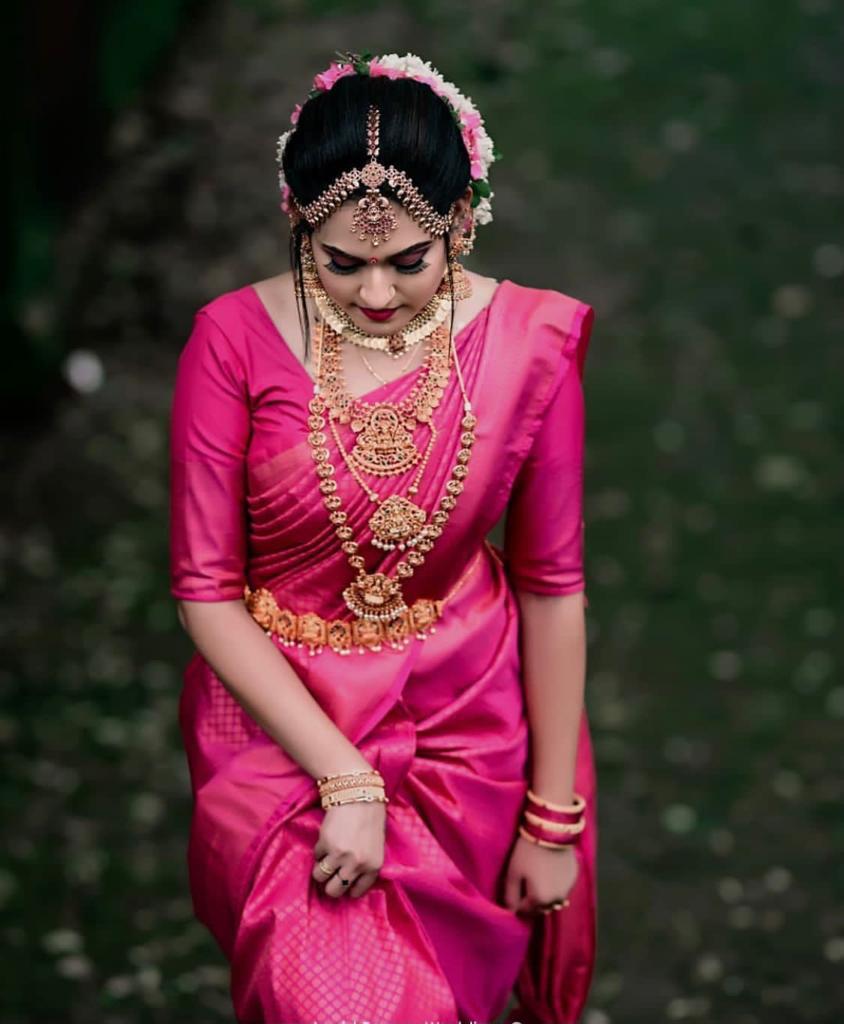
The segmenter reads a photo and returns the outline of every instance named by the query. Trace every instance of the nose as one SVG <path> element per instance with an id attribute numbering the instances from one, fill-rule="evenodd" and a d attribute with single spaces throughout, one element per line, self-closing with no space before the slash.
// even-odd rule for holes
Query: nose
<path id="1" fill-rule="evenodd" d="M 380 266 L 366 266 L 363 270 L 363 277 L 359 292 L 359 304 L 363 307 L 371 309 L 381 309 L 391 306 L 395 292 L 395 288 L 390 279 L 391 272 Z"/>

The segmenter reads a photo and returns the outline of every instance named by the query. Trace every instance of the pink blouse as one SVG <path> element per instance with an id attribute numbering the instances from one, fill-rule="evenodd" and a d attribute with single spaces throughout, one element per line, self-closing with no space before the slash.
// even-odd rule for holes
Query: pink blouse
<path id="1" fill-rule="evenodd" d="M 295 544 L 307 544 L 307 531 L 293 520 L 286 535 L 266 530 L 270 518 L 287 521 L 291 496 L 279 489 L 265 496 L 260 493 L 273 467 L 295 461 L 300 472 L 314 474 L 304 439 L 312 379 L 278 333 L 254 288 L 247 286 L 213 300 L 196 314 L 193 328 L 178 360 L 171 420 L 171 593 L 175 598 L 198 601 L 234 600 L 242 596 L 244 584 L 269 587 L 284 580 L 275 568 L 274 547 L 288 561 L 295 561 Z M 453 537 L 457 518 L 464 547 L 474 546 L 495 521 L 488 513 L 490 496 L 495 495 L 497 515 L 509 498 L 503 553 L 515 588 L 542 594 L 567 594 L 585 590 L 583 513 L 584 405 L 581 377 L 594 314 L 592 308 L 557 292 L 524 287 L 504 279 L 490 303 L 454 339 L 469 364 L 482 363 L 484 393 L 471 396 L 481 416 L 466 489 L 458 501 L 458 511 L 472 505 L 472 515 L 453 513 L 447 528 Z M 368 401 L 406 389 L 416 372 L 369 392 Z M 326 517 L 320 498 L 307 519 Z M 516 330 L 504 337 L 500 329 L 515 319 Z M 448 565 L 436 558 L 439 541 L 427 565 Z M 511 488 L 505 484 L 515 466 Z"/>

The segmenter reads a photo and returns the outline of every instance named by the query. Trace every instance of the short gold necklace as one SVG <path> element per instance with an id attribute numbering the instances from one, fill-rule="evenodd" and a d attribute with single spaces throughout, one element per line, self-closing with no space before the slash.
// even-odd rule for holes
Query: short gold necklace
<path id="1" fill-rule="evenodd" d="M 333 328 L 344 340 L 363 348 L 382 351 L 397 359 L 404 355 L 445 321 L 451 310 L 451 299 L 444 289 L 444 278 L 438 289 L 422 309 L 412 318 L 410 322 L 394 334 L 382 336 L 372 335 L 357 326 L 346 312 L 333 301 L 323 289 L 319 289 L 313 297 L 321 318 Z"/>

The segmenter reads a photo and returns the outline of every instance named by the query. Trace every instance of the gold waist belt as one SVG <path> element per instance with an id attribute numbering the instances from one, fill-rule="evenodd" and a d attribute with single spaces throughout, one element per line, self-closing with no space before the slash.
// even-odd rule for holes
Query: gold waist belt
<path id="1" fill-rule="evenodd" d="M 279 605 L 271 591 L 265 588 L 251 589 L 247 583 L 244 588 L 244 600 L 248 611 L 269 636 L 277 636 L 284 647 L 307 647 L 311 655 L 320 654 L 327 646 L 340 655 L 348 655 L 356 648 L 359 653 L 376 652 L 389 648 L 403 650 L 414 637 L 423 640 L 436 631 L 436 623 L 442 616 L 446 601 L 450 600 L 474 568 L 482 554 L 481 549 L 444 599 L 418 598 L 404 611 L 391 620 L 371 620 L 360 618 L 344 619 L 326 619 L 314 612 L 296 613 L 289 608 Z"/>

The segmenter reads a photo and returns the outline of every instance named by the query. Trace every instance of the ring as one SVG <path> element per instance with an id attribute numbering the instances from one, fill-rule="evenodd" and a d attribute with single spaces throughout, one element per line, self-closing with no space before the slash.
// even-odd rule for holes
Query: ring
<path id="1" fill-rule="evenodd" d="M 324 865 L 323 861 L 320 861 L 318 864 L 319 869 L 325 874 L 329 876 L 333 875 L 337 869 L 327 869 Z"/>
<path id="2" fill-rule="evenodd" d="M 553 911 L 558 911 L 564 907 L 570 905 L 570 900 L 566 898 L 562 900 L 556 900 L 548 904 L 540 905 L 540 909 L 543 914 L 547 914 Z"/>

